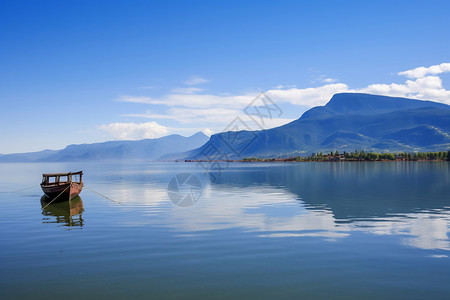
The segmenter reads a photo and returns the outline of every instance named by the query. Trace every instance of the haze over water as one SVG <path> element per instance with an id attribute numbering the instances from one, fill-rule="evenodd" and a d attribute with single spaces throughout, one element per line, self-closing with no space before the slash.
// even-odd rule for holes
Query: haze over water
<path id="1" fill-rule="evenodd" d="M 0 299 L 47 299 L 52 296 L 67 299 L 230 299 L 234 298 L 257 299 L 289 298 L 378 299 L 450 299 L 450 238 L 450 162 L 348 162 L 339 163 L 229 163 L 228 169 L 213 173 L 215 181 L 194 163 L 92 163 L 0 164 Z M 43 212 L 40 200 L 42 193 L 39 187 L 15 193 L 3 193 L 38 184 L 44 172 L 70 171 L 84 170 L 84 185 L 123 204 L 114 203 L 85 188 L 73 205 L 53 204 Z M 168 184 L 174 176 L 181 173 L 194 174 L 202 184 L 202 193 L 197 203 L 189 207 L 180 207 L 173 204 L 168 195 Z"/>

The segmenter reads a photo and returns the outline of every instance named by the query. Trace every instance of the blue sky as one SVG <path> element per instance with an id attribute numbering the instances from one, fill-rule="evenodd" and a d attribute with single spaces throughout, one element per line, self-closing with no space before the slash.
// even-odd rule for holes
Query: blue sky
<path id="1" fill-rule="evenodd" d="M 450 22 L 448 1 L 114 1 L 16 1 L 1 0 L 0 5 L 0 140 L 0 153 L 22 152 L 61 148 L 71 143 L 88 143 L 107 140 L 152 138 L 174 133 L 189 135 L 201 130 L 210 133 L 223 130 L 261 90 L 265 92 L 283 109 L 283 115 L 266 126 L 276 126 L 297 118 L 309 107 L 325 104 L 334 92 L 353 91 L 418 98 L 450 103 L 450 57 Z"/>

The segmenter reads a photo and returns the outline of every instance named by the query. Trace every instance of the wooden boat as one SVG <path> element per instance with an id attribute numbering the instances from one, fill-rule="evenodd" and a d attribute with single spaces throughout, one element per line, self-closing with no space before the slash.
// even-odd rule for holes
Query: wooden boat
<path id="1" fill-rule="evenodd" d="M 42 174 L 43 176 L 42 180 L 41 187 L 44 193 L 47 197 L 56 201 L 65 201 L 70 200 L 77 196 L 81 191 L 83 187 L 82 176 L 83 175 L 82 170 L 78 172 L 60 173 L 46 174 Z"/>

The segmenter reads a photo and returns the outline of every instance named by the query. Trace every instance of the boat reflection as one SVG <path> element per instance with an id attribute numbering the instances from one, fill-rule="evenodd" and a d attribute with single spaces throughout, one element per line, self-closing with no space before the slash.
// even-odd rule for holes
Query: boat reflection
<path id="1" fill-rule="evenodd" d="M 83 227 L 84 221 L 82 217 L 82 213 L 84 210 L 82 199 L 78 196 L 69 201 L 59 202 L 49 204 L 49 200 L 44 194 L 41 198 L 41 203 L 43 218 L 43 223 L 59 223 L 63 226 L 74 227 Z"/>

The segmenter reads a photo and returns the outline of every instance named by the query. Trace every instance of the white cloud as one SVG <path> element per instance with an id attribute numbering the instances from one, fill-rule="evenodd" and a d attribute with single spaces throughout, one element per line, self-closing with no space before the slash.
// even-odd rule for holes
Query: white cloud
<path id="1" fill-rule="evenodd" d="M 184 84 L 189 85 L 197 85 L 206 83 L 210 82 L 210 81 L 204 78 L 197 76 L 193 76 L 184 81 Z"/>
<path id="2" fill-rule="evenodd" d="M 366 87 L 358 89 L 351 89 L 344 83 L 327 84 L 318 87 L 301 89 L 294 88 L 288 89 L 275 89 L 267 91 L 268 95 L 277 103 L 288 102 L 295 105 L 310 107 L 321 105 L 325 105 L 335 93 L 350 92 L 354 92 L 374 94 L 398 97 L 404 97 L 424 100 L 428 100 L 450 104 L 450 91 L 445 89 L 442 84 L 442 79 L 438 76 L 424 76 L 427 74 L 437 74 L 445 72 L 450 72 L 450 63 L 444 63 L 439 65 L 433 66 L 426 68 L 423 67 L 398 73 L 415 79 L 413 80 L 407 80 L 402 84 L 395 83 L 387 84 L 372 84 Z M 327 81 L 327 78 L 322 78 L 322 81 Z"/>
<path id="3" fill-rule="evenodd" d="M 207 108 L 203 109 L 195 108 L 177 107 L 173 107 L 168 109 L 165 114 L 156 114 L 151 111 L 147 111 L 143 114 L 126 114 L 123 116 L 132 117 L 136 117 L 152 119 L 158 119 L 175 120 L 181 123 L 191 123 L 202 122 L 215 124 L 219 123 L 219 124 L 223 123 L 223 119 L 231 119 L 235 117 L 240 114 L 239 110 L 228 109 L 222 108 Z"/>
<path id="4" fill-rule="evenodd" d="M 116 101 L 123 102 L 153 104 L 171 106 L 179 106 L 201 108 L 199 109 L 217 107 L 229 108 L 227 107 L 236 108 L 243 108 L 253 100 L 257 96 L 253 94 L 230 96 L 221 96 L 209 94 L 173 94 L 168 94 L 158 98 L 139 96 L 140 97 L 126 95 L 119 97 Z"/>
<path id="5" fill-rule="evenodd" d="M 360 92 L 375 94 L 379 94 L 391 96 L 405 97 L 417 99 L 430 100 L 450 104 L 450 91 L 444 89 L 442 85 L 442 81 L 440 77 L 436 76 L 426 76 L 428 77 L 419 78 L 415 80 L 408 80 L 403 84 L 374 84 L 362 89 L 358 90 Z"/>
<path id="6" fill-rule="evenodd" d="M 419 67 L 414 69 L 401 72 L 398 73 L 398 75 L 403 75 L 409 78 L 421 78 L 426 76 L 430 74 L 431 75 L 435 75 L 446 72 L 450 72 L 450 63 L 443 63 L 439 65 L 435 65 L 428 67 Z"/>
<path id="7" fill-rule="evenodd" d="M 190 94 L 198 92 L 203 91 L 203 89 L 195 87 L 189 87 L 185 88 L 178 88 L 172 89 L 172 93 Z"/>
<path id="8" fill-rule="evenodd" d="M 336 82 L 339 80 L 337 79 L 331 78 L 327 75 L 326 74 L 322 74 L 320 75 L 316 75 L 311 78 L 313 78 L 311 82 L 314 83 L 327 83 L 327 84 Z"/>
<path id="9" fill-rule="evenodd" d="M 115 101 L 122 102 L 136 103 L 147 104 L 155 104 L 152 102 L 152 98 L 144 96 L 133 96 L 123 95 L 125 96 L 121 96 Z"/>
<path id="10" fill-rule="evenodd" d="M 281 118 L 268 118 L 264 119 L 264 124 L 255 124 L 251 119 L 247 117 L 241 109 L 211 108 L 200 109 L 198 108 L 193 108 L 173 107 L 168 109 L 165 114 L 156 114 L 149 111 L 143 114 L 125 114 L 122 116 L 131 117 L 165 120 L 173 120 L 183 124 L 205 124 L 214 127 L 215 131 L 221 131 L 226 127 L 238 117 L 242 118 L 250 128 L 256 130 L 261 129 L 260 126 L 266 129 L 276 127 L 293 121 L 293 119 Z"/>
<path id="11" fill-rule="evenodd" d="M 224 128 L 240 114 L 242 114 L 242 110 L 235 110 L 219 108 L 209 108 L 204 109 L 180 107 L 173 107 L 168 109 L 165 113 L 158 113 L 148 110 L 144 113 L 130 114 L 123 114 L 124 117 L 133 117 L 143 119 L 173 121 L 181 124 L 177 127 L 172 127 L 166 126 L 167 132 L 163 135 L 172 134 L 180 134 L 185 136 L 189 136 L 200 131 L 209 136 L 217 132 L 221 132 Z M 119 134 L 123 131 L 114 128 L 117 133 L 114 135 L 117 140 L 117 138 L 124 139 L 123 135 Z M 107 125 L 103 125 L 101 129 L 105 130 Z M 279 122 L 281 125 L 287 122 Z M 148 122 L 152 124 L 157 122 Z M 109 126 L 108 130 L 113 126 Z M 205 124 L 208 128 L 204 128 Z"/>
<path id="12" fill-rule="evenodd" d="M 247 94 L 226 96 L 222 96 L 210 94 L 185 94 L 171 93 L 158 98 L 125 95 L 118 98 L 117 101 L 124 102 L 171 106 L 175 109 L 194 108 L 199 112 L 210 109 L 208 112 L 218 112 L 221 114 L 225 111 L 231 111 L 236 116 L 236 112 L 243 109 L 253 101 L 257 95 L 255 94 Z M 311 107 L 319 105 L 323 105 L 336 93 L 345 92 L 350 91 L 348 85 L 341 83 L 334 83 L 312 88 L 298 89 L 299 88 L 279 89 L 273 89 L 266 92 L 275 102 L 280 103 L 287 102 L 296 105 Z M 138 117 L 143 116 L 135 113 L 134 116 Z M 154 118 L 161 118 L 159 115 Z M 194 112 L 193 109 L 190 113 Z"/>
<path id="13" fill-rule="evenodd" d="M 288 102 L 297 105 L 311 107 L 321 105 L 323 105 L 328 102 L 331 97 L 336 93 L 344 92 L 349 91 L 348 85 L 341 83 L 332 84 L 325 85 L 318 87 L 301 89 L 295 88 L 280 90 L 281 89 L 270 90 L 266 92 L 275 102 L 279 103 L 284 102 Z"/>
<path id="14" fill-rule="evenodd" d="M 99 128 L 105 131 L 113 138 L 119 140 L 135 140 L 151 138 L 156 138 L 164 136 L 168 134 L 168 128 L 155 122 L 137 123 L 132 122 L 130 123 L 113 123 L 105 125 L 101 125 Z"/>
<path id="15" fill-rule="evenodd" d="M 178 133 L 182 132 L 191 133 L 202 130 L 206 127 L 211 131 L 220 132 L 237 117 L 246 117 L 243 109 L 253 101 L 257 95 L 256 93 L 245 93 L 235 95 L 223 94 L 195 94 L 203 89 L 195 87 L 173 89 L 171 93 L 158 97 L 137 96 L 123 95 L 116 101 L 154 105 L 164 105 L 168 109 L 156 112 L 148 110 L 143 113 L 124 114 L 124 116 L 150 119 L 151 120 L 162 120 L 180 123 L 182 128 L 164 127 L 155 122 L 143 123 L 141 124 L 154 124 L 147 136 L 156 136 L 162 132 Z M 326 104 L 334 94 L 345 92 L 355 92 L 429 100 L 450 104 L 450 91 L 443 88 L 442 79 L 438 76 L 429 74 L 438 74 L 446 71 L 450 64 L 441 64 L 426 68 L 422 67 L 398 73 L 413 78 L 401 83 L 392 83 L 388 84 L 382 83 L 373 84 L 357 89 L 351 89 L 346 83 L 332 83 L 334 79 L 321 75 L 321 81 L 328 83 L 317 87 L 305 88 L 300 88 L 280 85 L 265 92 L 278 106 L 287 103 L 299 106 L 298 115 L 302 113 L 305 109 Z M 114 131 L 117 138 L 129 138 L 134 135 L 142 137 L 144 130 L 135 123 L 116 123 L 102 129 Z M 265 129 L 285 124 L 293 120 L 280 117 L 265 121 Z M 191 82 L 205 82 L 197 78 Z M 258 129 L 250 125 L 252 129 Z M 148 129 L 150 125 L 146 125 Z"/>
<path id="16" fill-rule="evenodd" d="M 443 88 L 440 76 L 424 76 L 428 74 L 437 74 L 445 72 L 450 72 L 450 63 L 441 63 L 443 64 L 427 67 L 429 68 L 422 67 L 398 73 L 401 75 L 405 75 L 415 80 L 407 80 L 402 84 L 395 83 L 387 84 L 372 84 L 366 87 L 358 89 L 350 89 L 346 83 L 330 83 L 336 80 L 320 74 L 320 80 L 327 83 L 321 86 L 302 89 L 280 85 L 273 89 L 267 91 L 267 94 L 273 98 L 278 103 L 286 102 L 302 106 L 311 107 L 319 105 L 324 105 L 335 93 L 348 92 L 359 92 L 406 97 L 450 103 L 450 91 Z M 185 107 L 202 109 L 213 108 L 220 108 L 238 110 L 242 109 L 247 105 L 255 98 L 256 94 L 226 95 L 200 94 L 195 94 L 203 89 L 193 87 L 183 88 L 175 89 L 170 93 L 161 97 L 157 98 L 142 96 L 133 96 L 125 95 L 120 97 L 117 101 L 126 102 L 164 105 L 172 107 Z M 189 84 L 204 82 L 206 80 L 199 77 L 193 77 Z"/>
<path id="17" fill-rule="evenodd" d="M 296 85 L 280 85 L 282 84 L 278 85 L 274 88 L 277 89 L 285 89 L 292 88 L 296 88 Z"/>

